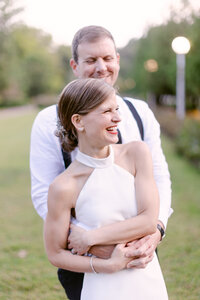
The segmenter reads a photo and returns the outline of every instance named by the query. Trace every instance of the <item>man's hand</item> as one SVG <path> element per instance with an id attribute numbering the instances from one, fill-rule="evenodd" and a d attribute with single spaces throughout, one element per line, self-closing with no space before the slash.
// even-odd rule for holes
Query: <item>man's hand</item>
<path id="1" fill-rule="evenodd" d="M 129 243 L 126 245 L 130 248 L 127 251 L 126 256 L 130 257 L 134 257 L 132 261 L 128 263 L 127 268 L 145 268 L 150 261 L 152 261 L 154 254 L 154 252 L 156 248 L 160 241 L 161 237 L 159 230 L 157 230 L 156 233 L 147 236 Z"/>
<path id="2" fill-rule="evenodd" d="M 97 257 L 104 259 L 106 259 L 110 258 L 115 247 L 115 245 L 104 245 L 100 246 L 101 245 L 97 246 L 92 246 L 89 251 L 89 253 L 90 253 L 96 256 Z"/>

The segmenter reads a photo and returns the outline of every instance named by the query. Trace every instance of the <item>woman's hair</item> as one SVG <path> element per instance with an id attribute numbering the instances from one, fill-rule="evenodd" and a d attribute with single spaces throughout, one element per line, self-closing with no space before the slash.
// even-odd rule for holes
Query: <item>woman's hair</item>
<path id="1" fill-rule="evenodd" d="M 71 152 L 78 144 L 78 138 L 76 130 L 74 126 L 71 121 L 71 117 L 75 114 L 86 115 L 102 103 L 113 93 L 115 93 L 115 89 L 104 81 L 101 79 L 88 78 L 90 79 L 78 79 L 71 82 L 64 88 L 60 96 L 60 99 L 58 105 L 58 118 L 57 129 L 55 135 L 59 137 L 62 147 L 64 151 Z"/>

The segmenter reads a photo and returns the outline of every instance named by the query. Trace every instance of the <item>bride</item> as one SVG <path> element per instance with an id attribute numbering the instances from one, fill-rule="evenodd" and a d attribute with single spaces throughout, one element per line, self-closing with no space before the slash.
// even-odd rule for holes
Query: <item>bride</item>
<path id="1" fill-rule="evenodd" d="M 117 126 L 120 121 L 115 90 L 101 79 L 78 79 L 68 84 L 62 92 L 59 103 L 59 112 L 60 126 L 57 130 L 63 149 L 69 152 L 73 150 L 78 146 L 76 158 L 66 170 L 55 179 L 49 188 L 48 201 L 48 212 L 44 227 L 44 238 L 46 251 L 49 261 L 57 267 L 72 271 L 85 273 L 81 296 L 81 300 L 122 300 L 129 299 L 142 300 L 163 300 L 168 299 L 166 288 L 156 254 L 145 269 L 129 269 L 129 263 L 133 258 L 128 257 L 128 243 L 134 240 L 155 232 L 157 224 L 159 205 L 159 198 L 153 176 L 151 156 L 146 144 L 142 142 L 132 142 L 118 146 Z M 110 258 L 103 259 L 87 254 L 93 245 L 116 245 Z M 76 219 L 87 226 L 91 230 L 78 229 L 71 225 L 72 232 L 69 236 L 71 209 L 75 210 Z"/>

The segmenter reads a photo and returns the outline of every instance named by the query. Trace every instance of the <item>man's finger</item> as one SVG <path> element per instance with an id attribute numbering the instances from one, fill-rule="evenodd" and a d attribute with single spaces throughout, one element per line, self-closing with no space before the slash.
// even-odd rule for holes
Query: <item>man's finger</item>
<path id="1" fill-rule="evenodd" d="M 135 246 L 135 248 L 139 248 L 140 247 L 150 239 L 150 235 L 149 235 L 147 236 L 146 236 L 138 240 L 134 240 L 134 241 L 127 243 L 127 246 Z"/>
<path id="2" fill-rule="evenodd" d="M 129 247 L 126 254 L 126 257 L 137 257 L 146 256 L 149 254 L 146 254 L 147 250 L 152 247 L 150 246 L 152 245 L 150 245 L 147 243 L 143 244 L 141 247 L 137 248 L 133 247 Z"/>
<path id="3" fill-rule="evenodd" d="M 133 268 L 145 268 L 150 261 L 152 261 L 152 260 L 154 256 L 155 255 L 150 255 L 150 256 L 143 258 L 141 258 L 135 259 L 128 263 L 127 267 L 128 269 Z"/>

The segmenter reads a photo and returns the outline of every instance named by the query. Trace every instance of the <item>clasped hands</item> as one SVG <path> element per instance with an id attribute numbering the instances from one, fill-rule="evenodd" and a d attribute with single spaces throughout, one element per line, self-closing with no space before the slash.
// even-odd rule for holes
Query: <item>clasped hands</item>
<path id="1" fill-rule="evenodd" d="M 137 240 L 135 240 L 126 244 L 123 251 L 125 257 L 130 258 L 130 260 L 127 264 L 127 268 L 145 268 L 149 262 L 153 259 L 155 249 L 160 241 L 160 234 L 158 230 L 157 232 L 151 235 L 149 235 Z M 71 224 L 70 227 L 70 233 L 68 239 L 68 249 L 73 249 L 73 254 L 83 255 L 88 252 L 92 253 L 92 254 L 101 258 L 107 259 L 112 256 L 113 251 L 117 246 L 92 246 L 90 238 L 90 232 L 78 226 Z"/>

